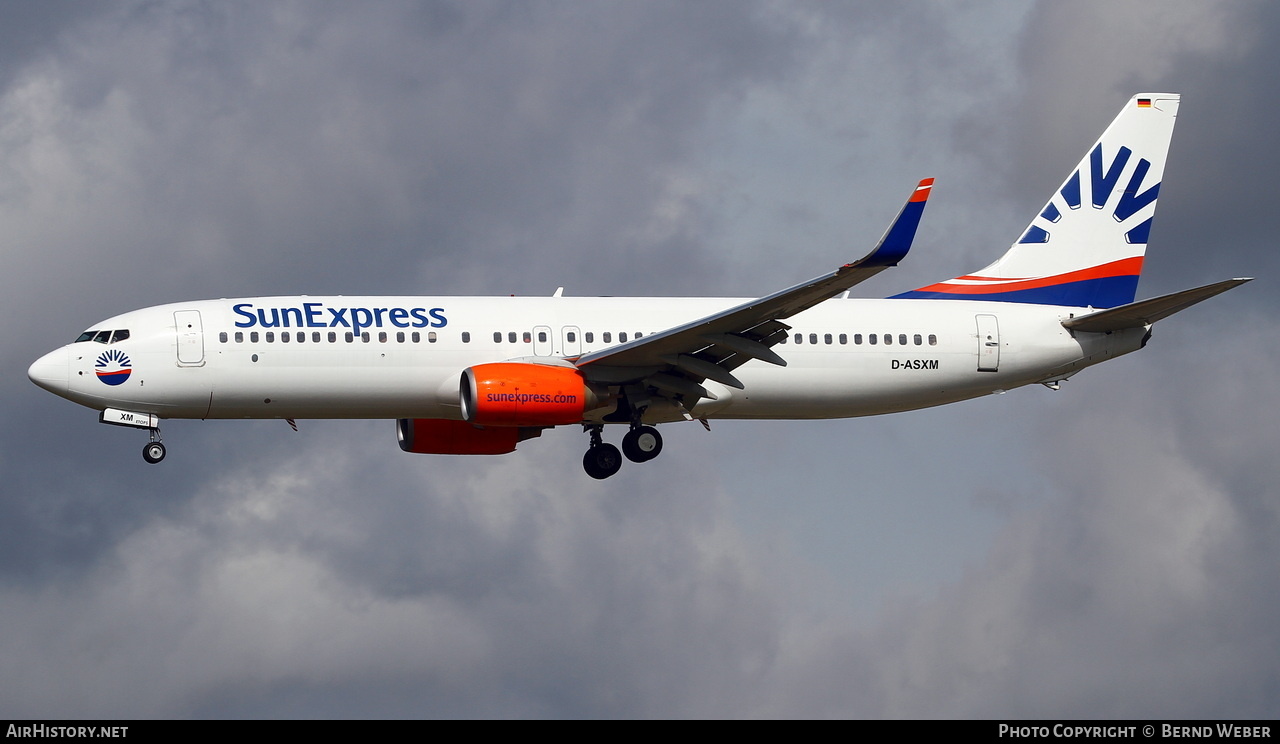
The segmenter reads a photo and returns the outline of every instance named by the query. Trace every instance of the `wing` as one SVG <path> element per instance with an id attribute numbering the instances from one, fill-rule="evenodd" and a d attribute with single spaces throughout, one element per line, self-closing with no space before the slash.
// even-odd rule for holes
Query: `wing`
<path id="1" fill-rule="evenodd" d="M 727 310 L 624 344 L 586 354 L 573 361 L 591 381 L 609 384 L 640 383 L 679 398 L 697 397 L 714 398 L 700 383 L 707 378 L 740 389 L 744 386 L 732 374 L 733 369 L 754 358 L 781 366 L 787 363 L 770 348 L 783 339 L 790 327 L 781 321 L 833 297 L 889 267 L 896 265 L 909 251 L 933 183 L 931 178 L 920 181 L 900 213 L 870 253 L 825 275 Z"/>

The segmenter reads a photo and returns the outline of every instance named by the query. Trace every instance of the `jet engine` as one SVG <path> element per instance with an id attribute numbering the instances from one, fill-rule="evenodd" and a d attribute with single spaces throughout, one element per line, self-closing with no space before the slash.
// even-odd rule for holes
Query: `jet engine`
<path id="1" fill-rule="evenodd" d="M 460 382 L 460 400 L 464 418 L 471 424 L 500 427 L 543 427 L 574 424 L 581 422 L 585 412 L 599 406 L 599 398 L 586 384 L 581 373 L 574 367 L 557 366 L 516 362 L 504 362 L 478 365 L 464 370 Z"/>

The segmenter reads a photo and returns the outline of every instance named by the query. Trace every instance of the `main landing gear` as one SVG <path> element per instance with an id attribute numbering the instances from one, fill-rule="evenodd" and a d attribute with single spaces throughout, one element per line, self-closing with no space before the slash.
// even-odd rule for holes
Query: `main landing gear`
<path id="1" fill-rule="evenodd" d="M 603 480 L 615 474 L 621 469 L 623 454 L 627 459 L 637 463 L 649 461 L 657 456 L 662 451 L 662 438 L 657 429 L 651 426 L 634 424 L 623 439 L 621 452 L 616 446 L 602 441 L 602 433 L 603 425 L 595 424 L 586 427 L 590 435 L 590 446 L 583 459 L 584 470 L 593 478 Z"/>

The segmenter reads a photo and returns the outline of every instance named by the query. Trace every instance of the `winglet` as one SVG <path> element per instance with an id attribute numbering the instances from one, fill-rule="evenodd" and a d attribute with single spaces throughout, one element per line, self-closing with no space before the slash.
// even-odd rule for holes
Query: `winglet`
<path id="1" fill-rule="evenodd" d="M 861 262 L 863 266 L 895 266 L 909 252 L 934 182 L 934 178 L 927 178 L 920 181 L 897 217 L 880 240 L 874 251 Z"/>

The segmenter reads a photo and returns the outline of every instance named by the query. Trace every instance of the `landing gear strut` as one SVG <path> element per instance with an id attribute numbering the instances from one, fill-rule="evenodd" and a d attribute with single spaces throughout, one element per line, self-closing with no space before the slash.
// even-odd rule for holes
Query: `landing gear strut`
<path id="1" fill-rule="evenodd" d="M 622 456 L 617 447 L 602 441 L 601 433 L 603 426 L 598 424 L 588 427 L 590 434 L 590 446 L 583 459 L 584 470 L 593 478 L 603 480 L 615 474 L 620 470 L 622 462 Z"/>
<path id="2" fill-rule="evenodd" d="M 158 463 L 164 459 L 166 455 L 166 450 L 165 446 L 160 439 L 160 433 L 158 428 L 153 428 L 149 430 L 151 439 L 143 448 L 143 458 L 147 463 L 152 464 Z"/>

